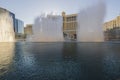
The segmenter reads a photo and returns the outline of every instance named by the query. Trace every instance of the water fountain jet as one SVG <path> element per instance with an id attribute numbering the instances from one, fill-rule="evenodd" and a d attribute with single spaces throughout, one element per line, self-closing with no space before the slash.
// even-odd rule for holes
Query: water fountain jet
<path id="1" fill-rule="evenodd" d="M 105 15 L 106 8 L 105 3 L 103 0 L 99 0 L 98 3 L 88 8 L 81 11 L 80 12 L 79 14 L 78 12 L 78 21 L 77 36 L 77 41 L 80 42 L 104 42 L 103 28 L 103 24 Z"/>
<path id="2" fill-rule="evenodd" d="M 63 36 L 63 32 L 62 29 L 63 31 L 62 25 L 63 27 L 63 23 L 62 16 L 58 15 L 54 14 L 56 13 L 51 13 L 47 14 L 43 13 L 45 14 L 41 14 L 41 16 L 36 18 L 33 26 L 33 35 L 27 37 L 27 41 L 32 42 L 63 42 L 64 40 Z"/>
<path id="3" fill-rule="evenodd" d="M 13 20 L 8 11 L 4 9 L 0 8 L 0 42 L 14 42 L 15 40 L 15 36 L 13 26 Z"/>

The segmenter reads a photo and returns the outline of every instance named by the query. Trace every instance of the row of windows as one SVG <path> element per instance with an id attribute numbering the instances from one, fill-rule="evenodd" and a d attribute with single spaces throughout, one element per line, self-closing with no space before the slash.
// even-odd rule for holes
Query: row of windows
<path id="1" fill-rule="evenodd" d="M 118 19 L 115 21 L 111 21 L 104 24 L 104 28 L 107 29 L 111 29 L 117 27 L 119 27 L 120 25 L 120 20 Z"/>
<path id="2" fill-rule="evenodd" d="M 108 26 L 103 29 L 106 30 L 117 28 L 120 28 L 120 26 Z"/>
<path id="3" fill-rule="evenodd" d="M 73 23 L 75 24 L 67 23 L 69 24 L 65 24 L 67 25 L 63 28 L 66 30 L 72 30 L 76 29 L 77 25 L 78 24 Z"/>
<path id="4" fill-rule="evenodd" d="M 66 22 L 72 21 L 76 21 L 77 19 L 77 17 L 75 16 L 71 16 L 73 17 L 63 17 L 63 21 L 68 21 Z"/>
<path id="5" fill-rule="evenodd" d="M 68 17 L 66 18 L 68 22 L 69 21 L 76 21 L 76 16 L 71 16 L 73 17 Z"/>

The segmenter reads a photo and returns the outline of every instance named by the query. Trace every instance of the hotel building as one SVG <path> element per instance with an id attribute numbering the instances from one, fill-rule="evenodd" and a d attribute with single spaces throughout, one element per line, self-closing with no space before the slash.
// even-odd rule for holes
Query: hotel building
<path id="1" fill-rule="evenodd" d="M 75 40 L 77 38 L 76 35 L 77 21 L 77 14 L 72 14 L 66 15 L 66 13 L 64 12 L 62 12 L 63 20 L 63 32 L 64 36 L 66 39 Z"/>
<path id="2" fill-rule="evenodd" d="M 120 40 L 120 16 L 117 16 L 117 18 L 108 22 L 104 23 L 104 30 L 105 40 L 107 41 L 111 41 L 118 40 L 116 41 Z"/>
<path id="3" fill-rule="evenodd" d="M 33 33 L 32 26 L 34 25 L 30 24 L 27 24 L 25 28 L 24 27 L 24 31 L 25 35 L 32 35 Z"/>
<path id="4" fill-rule="evenodd" d="M 17 29 L 17 33 L 20 34 L 24 34 L 24 22 L 18 19 L 15 19 L 15 25 Z"/>

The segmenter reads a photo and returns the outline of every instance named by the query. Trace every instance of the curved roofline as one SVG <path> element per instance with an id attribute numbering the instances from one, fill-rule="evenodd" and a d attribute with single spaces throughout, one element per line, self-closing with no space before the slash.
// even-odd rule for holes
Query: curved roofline
<path id="1" fill-rule="evenodd" d="M 0 9 L 2 9 L 8 11 L 8 10 L 2 7 L 0 7 Z"/>
<path id="2" fill-rule="evenodd" d="M 7 11 L 14 14 L 14 13 L 6 9 L 7 8 L 0 7 L 0 9 Z"/>

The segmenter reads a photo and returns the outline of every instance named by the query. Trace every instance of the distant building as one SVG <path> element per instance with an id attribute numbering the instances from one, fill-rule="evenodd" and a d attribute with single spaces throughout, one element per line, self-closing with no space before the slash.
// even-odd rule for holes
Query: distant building
<path id="1" fill-rule="evenodd" d="M 63 29 L 64 37 L 67 38 L 72 39 L 76 39 L 77 37 L 76 36 L 77 22 L 77 14 L 72 14 L 66 15 L 66 13 L 64 12 L 62 12 L 63 20 Z"/>
<path id="2" fill-rule="evenodd" d="M 105 40 L 108 41 L 118 40 L 116 41 L 120 40 L 120 16 L 117 17 L 117 18 L 108 22 L 104 23 L 104 30 Z"/>
<path id="3" fill-rule="evenodd" d="M 15 19 L 15 25 L 17 34 L 24 34 L 24 22 L 18 19 Z"/>
<path id="4" fill-rule="evenodd" d="M 29 35 L 33 34 L 32 27 L 34 25 L 30 24 L 27 24 L 25 28 L 24 29 L 24 33 L 27 35 Z"/>

